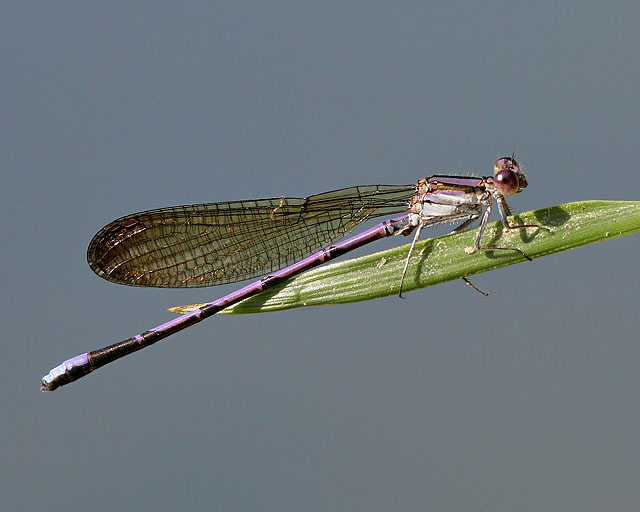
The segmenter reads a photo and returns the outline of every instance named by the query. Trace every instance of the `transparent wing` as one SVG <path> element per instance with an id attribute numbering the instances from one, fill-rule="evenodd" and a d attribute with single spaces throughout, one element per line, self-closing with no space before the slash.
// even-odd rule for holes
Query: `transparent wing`
<path id="1" fill-rule="evenodd" d="M 87 258 L 90 266 L 96 274 L 112 282 L 134 286 L 163 287 L 201 287 L 235 282 L 267 274 L 303 258 L 347 233 L 369 218 L 407 211 L 407 200 L 416 192 L 413 186 L 372 185 L 347 188 L 303 198 L 281 198 L 189 205 L 151 210 L 125 216 L 112 222 L 99 231 L 89 244 Z"/>

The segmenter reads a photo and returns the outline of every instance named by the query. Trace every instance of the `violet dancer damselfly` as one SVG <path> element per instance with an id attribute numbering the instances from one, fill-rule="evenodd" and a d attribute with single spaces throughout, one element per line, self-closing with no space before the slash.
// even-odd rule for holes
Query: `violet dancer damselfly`
<path id="1" fill-rule="evenodd" d="M 42 391 L 51 391 L 80 378 L 100 367 L 152 344 L 291 277 L 380 238 L 416 232 L 403 273 L 399 278 L 400 291 L 411 253 L 422 229 L 439 224 L 461 222 L 452 232 L 460 232 L 480 217 L 480 228 L 474 244 L 477 250 L 517 252 L 529 259 L 523 252 L 516 248 L 483 247 L 481 241 L 495 200 L 505 229 L 519 229 L 539 226 L 529 225 L 511 226 L 506 218 L 510 213 L 504 196 L 521 192 L 528 184 L 513 156 L 497 160 L 492 177 L 469 177 L 437 175 L 419 180 L 417 184 L 402 186 L 379 185 L 351 187 L 304 198 L 283 198 L 203 204 L 165 208 L 128 215 L 110 223 L 96 234 L 88 248 L 88 264 L 99 276 L 116 283 L 134 286 L 161 287 L 201 287 L 235 282 L 258 276 L 264 277 L 234 292 L 124 341 L 68 359 L 42 377 Z M 330 243 L 368 219 L 404 212 L 363 232 L 335 244 Z"/>

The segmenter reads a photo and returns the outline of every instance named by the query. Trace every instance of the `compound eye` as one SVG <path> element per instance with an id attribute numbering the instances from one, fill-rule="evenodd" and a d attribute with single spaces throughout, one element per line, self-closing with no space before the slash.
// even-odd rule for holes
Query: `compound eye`
<path id="1" fill-rule="evenodd" d="M 510 169 L 504 169 L 497 172 L 494 176 L 494 184 L 498 190 L 503 195 L 509 195 L 514 194 L 520 191 L 520 181 L 517 173 Z"/>
<path id="2" fill-rule="evenodd" d="M 527 187 L 527 181 L 525 176 L 521 171 L 519 165 L 513 157 L 502 157 L 495 162 L 494 169 L 494 184 L 499 192 L 503 195 L 509 195 L 517 193 Z"/>
<path id="3" fill-rule="evenodd" d="M 496 174 L 502 170 L 508 169 L 513 170 L 520 171 L 519 165 L 514 158 L 510 157 L 502 157 L 495 162 L 494 169 L 494 174 Z"/>

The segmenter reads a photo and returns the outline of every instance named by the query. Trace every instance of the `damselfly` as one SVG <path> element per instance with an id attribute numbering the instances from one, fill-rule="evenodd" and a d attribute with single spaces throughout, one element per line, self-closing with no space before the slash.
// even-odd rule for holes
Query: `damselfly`
<path id="1" fill-rule="evenodd" d="M 96 234 L 88 248 L 88 264 L 99 276 L 116 283 L 134 286 L 163 287 L 201 287 L 235 282 L 259 276 L 264 277 L 236 291 L 138 335 L 110 346 L 73 357 L 50 371 L 42 380 L 42 391 L 50 391 L 76 380 L 104 365 L 154 343 L 291 277 L 377 239 L 389 236 L 415 234 L 399 284 L 400 292 L 411 253 L 423 228 L 446 223 L 462 222 L 452 232 L 460 232 L 480 217 L 480 227 L 475 242 L 476 250 L 517 252 L 529 259 L 521 250 L 514 248 L 482 247 L 482 238 L 495 200 L 505 229 L 520 229 L 539 226 L 531 225 L 510 225 L 507 218 L 510 213 L 504 196 L 521 192 L 528 184 L 513 156 L 497 159 L 492 177 L 469 177 L 437 175 L 421 179 L 414 185 L 397 186 L 387 185 L 356 186 L 302 198 L 282 198 L 189 205 L 152 210 L 125 216 L 110 223 Z M 401 212 L 405 214 L 385 221 L 359 234 L 334 244 L 331 243 L 368 219 Z"/>

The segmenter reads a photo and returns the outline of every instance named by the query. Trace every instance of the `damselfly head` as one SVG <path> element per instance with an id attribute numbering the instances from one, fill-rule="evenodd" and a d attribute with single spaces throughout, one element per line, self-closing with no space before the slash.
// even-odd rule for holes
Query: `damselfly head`
<path id="1" fill-rule="evenodd" d="M 494 166 L 494 184 L 498 191 L 503 195 L 509 195 L 517 193 L 528 186 L 525 175 L 521 171 L 519 165 L 513 157 L 504 157 L 497 160 Z"/>

